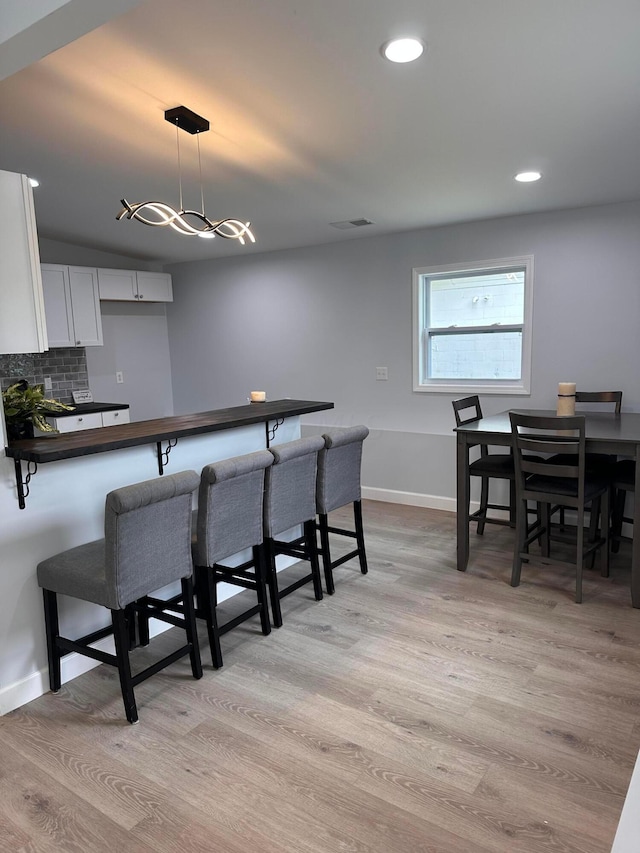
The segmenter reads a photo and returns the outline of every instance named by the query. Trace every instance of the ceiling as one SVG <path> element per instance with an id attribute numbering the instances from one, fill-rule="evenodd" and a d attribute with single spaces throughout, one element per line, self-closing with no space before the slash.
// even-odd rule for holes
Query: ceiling
<path id="1" fill-rule="evenodd" d="M 40 236 L 160 263 L 239 255 L 506 215 L 640 199 L 640 3 L 636 0 L 423 0 L 180 0 L 147 0 L 0 82 L 0 168 L 37 177 L 36 212 Z M 211 218 L 233 217 L 251 221 L 257 243 L 243 247 L 233 240 L 204 240 L 116 218 L 122 197 L 134 202 L 157 200 L 178 204 L 176 130 L 164 121 L 164 110 L 183 104 L 211 121 L 211 130 L 200 137 L 206 213 Z M 380 45 L 391 37 L 415 33 L 427 41 L 426 53 L 414 63 L 396 66 L 381 58 Z M 186 207 L 200 207 L 196 138 L 181 131 L 182 180 Z M 516 184 L 512 176 L 522 169 L 540 169 L 544 178 L 536 184 Z M 347 231 L 334 229 L 329 223 L 365 217 L 375 224 Z"/>

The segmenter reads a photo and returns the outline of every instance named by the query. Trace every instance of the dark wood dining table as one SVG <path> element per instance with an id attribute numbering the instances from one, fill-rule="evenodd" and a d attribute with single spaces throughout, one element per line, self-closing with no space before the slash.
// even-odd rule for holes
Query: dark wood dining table
<path id="1" fill-rule="evenodd" d="M 469 517 L 470 494 L 469 449 L 475 445 L 510 446 L 512 441 L 509 411 L 505 411 L 456 428 L 457 440 L 456 466 L 457 498 L 457 567 L 459 571 L 466 571 L 469 557 Z M 586 451 L 612 454 L 635 459 L 636 481 L 640 483 L 640 413 L 577 412 L 585 417 Z M 634 501 L 634 531 L 631 564 L 631 599 L 634 608 L 640 608 L 640 501 Z M 556 415 L 554 410 L 513 409 L 521 413 L 536 415 Z"/>

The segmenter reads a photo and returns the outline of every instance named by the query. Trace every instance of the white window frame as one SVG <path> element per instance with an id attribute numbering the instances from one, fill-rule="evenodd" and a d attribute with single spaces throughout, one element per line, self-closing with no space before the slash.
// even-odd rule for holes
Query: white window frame
<path id="1" fill-rule="evenodd" d="M 520 256 L 476 262 L 413 268 L 413 388 L 414 392 L 471 393 L 514 395 L 529 395 L 531 386 L 533 302 L 533 255 Z M 428 379 L 427 353 L 426 302 L 426 285 L 424 277 L 446 274 L 481 274 L 507 268 L 524 269 L 524 313 L 522 333 L 521 378 L 517 380 L 494 379 Z M 470 332 L 475 327 L 469 327 Z"/>

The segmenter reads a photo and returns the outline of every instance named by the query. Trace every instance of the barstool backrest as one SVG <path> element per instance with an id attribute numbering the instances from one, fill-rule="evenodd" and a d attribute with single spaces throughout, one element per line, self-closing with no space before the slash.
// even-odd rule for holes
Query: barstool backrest
<path id="1" fill-rule="evenodd" d="M 210 464 L 203 468 L 200 481 L 197 522 L 197 565 L 212 567 L 218 562 L 247 548 L 260 544 L 263 540 L 263 499 L 265 470 L 273 464 L 273 456 L 268 450 L 262 450 Z"/>
<path id="2" fill-rule="evenodd" d="M 318 454 L 318 473 L 316 491 L 317 513 L 326 515 L 333 510 L 357 501 L 361 500 L 361 465 L 363 440 L 369 435 L 369 430 L 364 424 L 350 427 L 332 429 L 323 434 L 324 446 Z"/>
<path id="3" fill-rule="evenodd" d="M 274 463 L 267 471 L 265 481 L 264 528 L 265 536 L 273 537 L 303 522 L 315 519 L 316 511 L 316 481 L 318 452 L 324 447 L 324 439 L 319 436 L 313 436 L 270 447 L 269 452 L 273 455 Z"/>
<path id="4" fill-rule="evenodd" d="M 114 490 L 106 496 L 104 558 L 106 606 L 112 609 L 120 609 L 142 597 L 172 582 L 192 575 L 191 544 L 191 523 L 192 495 L 198 486 L 199 478 L 195 471 L 184 471 Z"/>

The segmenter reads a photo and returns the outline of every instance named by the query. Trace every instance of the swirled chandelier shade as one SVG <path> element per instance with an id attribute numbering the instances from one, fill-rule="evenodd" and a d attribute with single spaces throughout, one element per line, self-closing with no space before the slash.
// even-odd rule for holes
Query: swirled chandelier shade
<path id="1" fill-rule="evenodd" d="M 234 218 L 226 218 L 213 221 L 205 215 L 199 140 L 199 134 L 209 130 L 209 121 L 183 106 L 165 111 L 165 119 L 176 126 L 176 132 L 180 129 L 198 135 L 198 158 L 200 171 L 201 211 L 185 210 L 182 201 L 182 186 L 179 137 L 177 133 L 180 206 L 179 210 L 164 202 L 152 201 L 130 203 L 125 199 L 120 200 L 123 207 L 116 217 L 117 220 L 125 219 L 134 219 L 147 225 L 157 227 L 169 227 L 183 235 L 210 238 L 217 236 L 227 239 L 237 239 L 243 246 L 246 240 L 255 243 L 255 238 L 250 228 L 250 222 L 243 222 Z"/>

